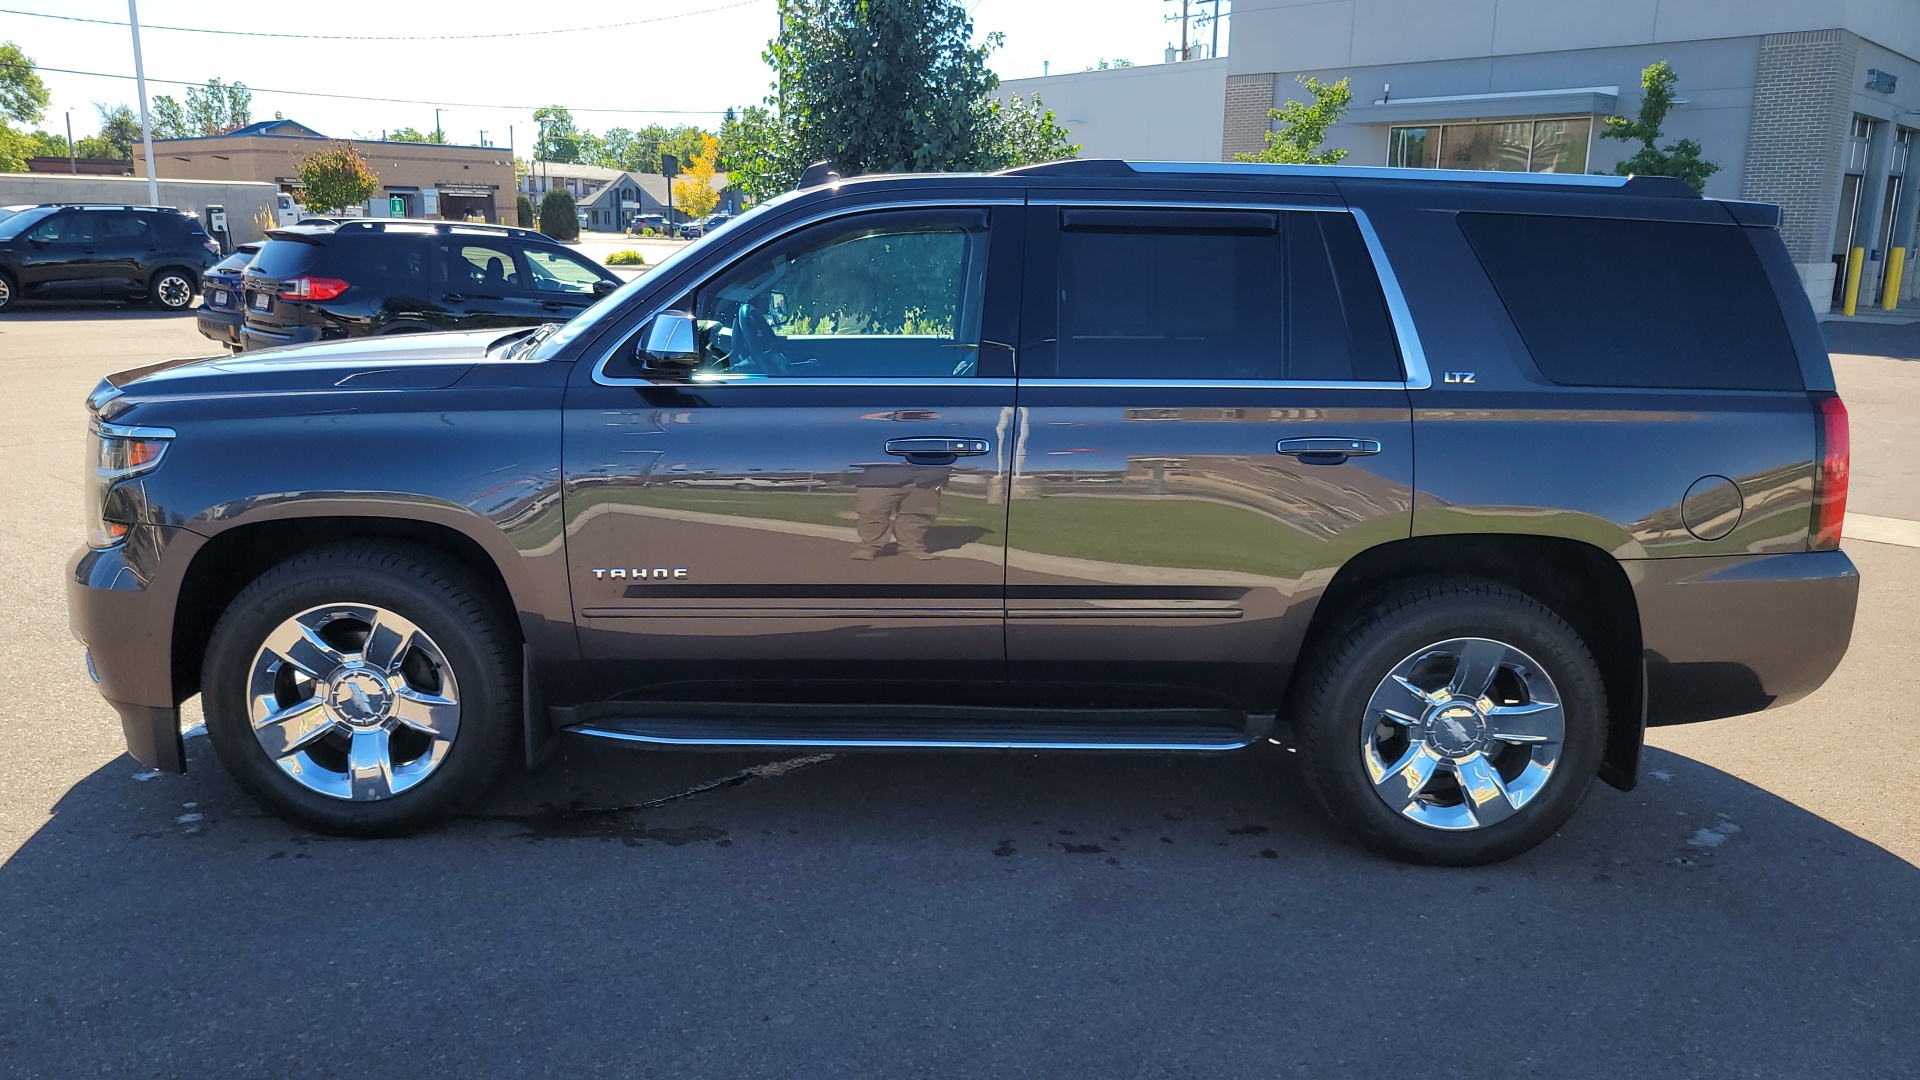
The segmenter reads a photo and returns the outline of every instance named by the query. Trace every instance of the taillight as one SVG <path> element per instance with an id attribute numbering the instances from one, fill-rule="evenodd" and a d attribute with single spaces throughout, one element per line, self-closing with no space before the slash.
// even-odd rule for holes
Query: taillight
<path id="1" fill-rule="evenodd" d="M 210 239 L 206 239 L 202 241 L 202 246 L 210 253 L 216 256 L 222 255 L 221 249 L 217 243 Z"/>
<path id="2" fill-rule="evenodd" d="M 1850 431 L 1847 410 L 1838 395 L 1821 395 L 1814 398 L 1817 423 L 1816 442 L 1817 463 L 1814 480 L 1812 529 L 1809 544 L 1810 550 L 1834 550 L 1840 546 L 1847 501 L 1850 460 Z"/>
<path id="3" fill-rule="evenodd" d="M 283 300 L 329 300 L 338 297 L 350 286 L 345 280 L 304 275 L 283 281 L 278 294 Z"/>

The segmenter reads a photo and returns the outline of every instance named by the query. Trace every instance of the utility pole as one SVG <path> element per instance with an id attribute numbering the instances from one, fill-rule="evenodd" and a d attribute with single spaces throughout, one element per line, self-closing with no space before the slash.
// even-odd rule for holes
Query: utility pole
<path id="1" fill-rule="evenodd" d="M 442 132 L 440 116 L 443 110 L 436 107 L 435 112 L 436 119 L 435 126 L 435 143 L 444 142 L 444 137 Z"/>
<path id="2" fill-rule="evenodd" d="M 67 141 L 69 146 L 70 166 L 70 173 L 77 174 L 77 152 L 73 139 L 71 121 L 71 109 L 65 110 Z"/>
<path id="3" fill-rule="evenodd" d="M 128 0 L 137 85 L 140 102 L 143 142 L 149 193 L 149 205 L 159 206 L 148 102 L 141 49 L 140 29 L 137 15 L 136 0 Z"/>
<path id="4" fill-rule="evenodd" d="M 486 139 L 486 131 L 482 128 L 479 132 L 479 137 L 480 145 L 484 147 L 488 145 Z"/>
<path id="5" fill-rule="evenodd" d="M 1213 6 L 1213 11 L 1211 19 L 1212 41 L 1210 48 L 1209 58 L 1214 59 L 1218 57 L 1219 39 L 1219 31 L 1221 16 L 1220 8 L 1221 0 L 1212 0 Z"/>

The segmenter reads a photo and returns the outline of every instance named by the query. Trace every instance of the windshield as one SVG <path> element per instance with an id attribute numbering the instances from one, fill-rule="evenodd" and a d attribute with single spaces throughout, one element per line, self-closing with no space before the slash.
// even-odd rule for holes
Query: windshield
<path id="1" fill-rule="evenodd" d="M 20 210 L 14 214 L 0 219 L 0 240 L 10 240 L 53 213 L 55 208 L 41 207 L 35 207 Z"/>
<path id="2" fill-rule="evenodd" d="M 671 273 L 682 263 L 701 252 L 721 230 L 714 230 L 670 256 L 641 276 L 632 280 L 570 320 L 557 332 L 543 342 L 533 356 L 534 361 L 551 359 L 573 341 L 597 327 L 600 322 L 623 309 L 631 298 L 644 288 L 649 280 Z M 729 232 L 739 225 L 787 203 L 802 193 L 797 191 L 787 193 L 764 202 L 732 219 L 724 226 Z"/>

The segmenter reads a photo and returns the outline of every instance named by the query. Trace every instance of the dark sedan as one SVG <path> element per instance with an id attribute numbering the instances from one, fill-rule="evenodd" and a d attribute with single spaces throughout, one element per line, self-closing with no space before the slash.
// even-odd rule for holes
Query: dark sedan
<path id="1" fill-rule="evenodd" d="M 258 243 L 242 244 L 231 254 L 204 275 L 201 306 L 198 311 L 198 327 L 203 336 L 236 350 L 240 349 L 240 332 L 245 320 L 243 303 L 242 274 L 262 245 Z"/>

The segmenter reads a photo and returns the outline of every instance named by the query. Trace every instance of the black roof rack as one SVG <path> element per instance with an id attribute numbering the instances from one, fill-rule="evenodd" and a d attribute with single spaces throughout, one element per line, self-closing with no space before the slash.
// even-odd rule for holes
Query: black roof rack
<path id="1" fill-rule="evenodd" d="M 1609 190 L 1632 195 L 1677 198 L 1699 198 L 1685 182 L 1673 177 L 1501 172 L 1471 170 L 1274 164 L 1239 162 L 1132 162 L 1115 159 L 1073 159 L 1006 169 L 1001 175 L 1105 178 L 1154 175 L 1205 177 L 1245 177 L 1274 176 L 1496 184 Z"/>
<path id="2" fill-rule="evenodd" d="M 43 202 L 33 208 L 105 210 L 138 210 L 190 214 L 191 212 L 172 206 L 120 204 L 77 202 Z"/>
<path id="3" fill-rule="evenodd" d="M 410 232 L 425 228 L 441 234 L 446 234 L 458 230 L 468 230 L 496 235 L 516 236 L 525 238 L 554 239 L 536 230 L 521 227 L 492 224 L 424 219 L 387 218 L 381 219 L 350 218 L 339 221 L 335 232 L 358 231 L 385 232 L 390 225 L 406 226 Z"/>

